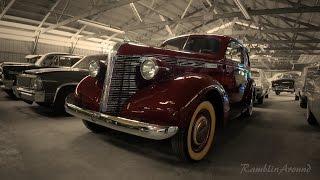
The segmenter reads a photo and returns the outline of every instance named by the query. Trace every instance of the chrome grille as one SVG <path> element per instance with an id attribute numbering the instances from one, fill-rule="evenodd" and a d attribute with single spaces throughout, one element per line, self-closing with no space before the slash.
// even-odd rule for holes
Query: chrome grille
<path id="1" fill-rule="evenodd" d="M 112 115 L 117 115 L 120 113 L 121 109 L 128 99 L 137 91 L 136 78 L 137 69 L 138 69 L 141 61 L 141 57 L 128 57 L 118 56 L 115 60 L 113 70 L 110 87 L 106 113 Z"/>
<path id="2" fill-rule="evenodd" d="M 17 76 L 17 87 L 31 88 L 31 87 L 33 83 L 32 81 L 36 78 L 34 76 L 22 74 L 22 75 Z"/>

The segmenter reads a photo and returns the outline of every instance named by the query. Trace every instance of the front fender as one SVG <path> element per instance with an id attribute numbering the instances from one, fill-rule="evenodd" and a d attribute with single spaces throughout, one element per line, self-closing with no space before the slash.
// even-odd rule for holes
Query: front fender
<path id="1" fill-rule="evenodd" d="M 121 116 L 154 124 L 163 125 L 178 126 L 181 128 L 187 127 L 189 122 L 190 114 L 204 97 L 209 91 L 213 90 L 218 92 L 222 100 L 227 100 L 225 91 L 221 84 L 210 76 L 195 74 L 187 74 L 167 81 L 152 85 L 139 91 L 129 99 L 128 103 L 123 108 L 121 112 Z M 224 107 L 225 110 L 228 111 L 228 107 Z M 223 105 L 229 106 L 228 102 Z"/>

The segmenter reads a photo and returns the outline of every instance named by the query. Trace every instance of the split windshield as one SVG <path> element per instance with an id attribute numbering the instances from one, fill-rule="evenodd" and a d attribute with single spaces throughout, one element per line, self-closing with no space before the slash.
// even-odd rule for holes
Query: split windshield
<path id="1" fill-rule="evenodd" d="M 219 47 L 220 43 L 218 39 L 215 39 L 211 37 L 191 36 L 184 36 L 165 41 L 161 46 L 162 48 L 175 50 L 191 52 L 204 53 L 212 53 L 210 54 L 216 53 L 219 51 Z"/>

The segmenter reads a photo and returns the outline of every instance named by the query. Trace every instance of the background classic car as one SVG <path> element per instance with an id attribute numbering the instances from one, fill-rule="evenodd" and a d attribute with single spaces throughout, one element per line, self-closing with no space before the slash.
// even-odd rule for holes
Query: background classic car
<path id="1" fill-rule="evenodd" d="M 311 66 L 306 69 L 308 69 L 306 77 L 304 90 L 304 94 L 306 98 L 306 107 L 303 105 L 307 110 L 307 121 L 310 125 L 315 126 L 319 126 L 320 118 L 320 67 L 319 65 L 317 66 Z"/>
<path id="2" fill-rule="evenodd" d="M 15 88 L 15 92 L 16 96 L 28 103 L 32 103 L 35 102 L 41 105 L 52 107 L 55 112 L 63 112 L 64 108 L 65 100 L 66 96 L 73 92 L 81 79 L 88 75 L 89 63 L 93 61 L 106 60 L 108 55 L 101 54 L 99 55 L 94 55 L 86 56 L 71 67 L 51 68 L 47 68 L 28 70 L 23 74 L 17 75 L 17 84 Z"/>
<path id="3" fill-rule="evenodd" d="M 207 155 L 213 142 L 216 129 L 224 125 L 228 119 L 236 117 L 242 114 L 251 115 L 253 103 L 253 80 L 249 78 L 250 74 L 249 68 L 250 64 L 247 51 L 238 41 L 226 36 L 202 35 L 187 35 L 170 39 L 164 42 L 160 48 L 124 43 L 116 46 L 106 65 L 95 63 L 91 64 L 91 75 L 83 79 L 79 84 L 75 93 L 66 100 L 66 111 L 82 119 L 86 127 L 94 132 L 100 132 L 106 127 L 138 136 L 157 140 L 171 138 L 173 151 L 182 159 L 195 160 L 201 160 Z M 106 66 L 105 70 L 100 70 Z"/>
<path id="4" fill-rule="evenodd" d="M 2 63 L 0 70 L 2 70 L 2 75 L 1 80 L 4 84 L 0 88 L 7 93 L 10 97 L 15 97 L 13 93 L 13 86 L 15 86 L 16 82 L 16 76 L 26 70 L 32 69 L 36 69 L 48 67 L 54 67 L 69 66 L 69 67 L 76 63 L 76 62 L 82 58 L 81 56 L 70 55 L 66 53 L 47 53 L 39 58 L 35 63 L 18 63 L 6 62 Z M 63 60 L 60 58 L 64 56 Z"/>
<path id="5" fill-rule="evenodd" d="M 313 86 L 310 86 L 310 82 L 312 82 L 314 77 L 314 74 L 317 72 L 318 68 L 317 66 L 307 66 L 309 67 L 305 67 L 301 76 L 301 82 L 295 87 L 296 89 L 297 94 L 299 95 L 300 103 L 300 107 L 303 108 L 307 108 L 307 103 L 308 99 L 306 95 L 306 90 L 307 92 L 309 88 Z"/>
<path id="6" fill-rule="evenodd" d="M 263 70 L 254 68 L 252 68 L 251 71 L 251 77 L 254 79 L 255 83 L 255 99 L 259 104 L 263 104 L 264 98 L 268 98 L 269 92 L 270 83 L 269 82 Z"/>
<path id="7" fill-rule="evenodd" d="M 272 84 L 272 88 L 274 92 L 275 90 L 276 95 L 280 95 L 281 92 L 288 92 L 293 93 L 295 92 L 294 88 L 295 84 L 295 79 L 299 77 L 298 76 L 294 76 L 290 74 L 283 74 L 276 79 L 271 82 Z"/>

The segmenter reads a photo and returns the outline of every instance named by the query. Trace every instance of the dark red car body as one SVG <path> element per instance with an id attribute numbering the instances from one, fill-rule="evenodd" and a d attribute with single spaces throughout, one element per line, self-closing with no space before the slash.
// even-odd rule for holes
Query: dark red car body
<path id="1" fill-rule="evenodd" d="M 181 67 L 175 67 L 172 78 L 162 81 L 155 81 L 152 85 L 143 88 L 136 92 L 127 102 L 123 107 L 119 116 L 132 119 L 138 119 L 145 122 L 162 125 L 176 125 L 180 127 L 186 127 L 188 123 L 187 118 L 190 117 L 190 110 L 193 110 L 197 101 L 203 98 L 209 91 L 214 90 L 219 93 L 223 102 L 220 103 L 223 114 L 223 123 L 230 118 L 235 117 L 241 114 L 247 107 L 247 101 L 251 98 L 252 86 L 252 80 L 249 79 L 243 94 L 240 93 L 234 78 L 234 74 L 239 64 L 231 60 L 225 59 L 225 51 L 229 42 L 234 39 L 226 36 L 213 36 L 221 41 L 221 47 L 219 52 L 215 54 L 207 54 L 175 51 L 159 48 L 129 44 L 122 44 L 117 52 L 117 56 L 153 56 L 164 61 L 171 57 L 170 61 L 185 58 L 192 60 L 207 62 L 217 64 L 217 68 L 207 69 L 209 68 L 195 68 L 191 66 Z M 103 82 L 88 76 L 79 83 L 76 92 L 77 96 L 86 107 L 94 111 L 99 111 L 101 96 L 103 89 Z M 249 71 L 249 66 L 245 68 Z"/>
<path id="2" fill-rule="evenodd" d="M 228 119 L 236 117 L 250 110 L 250 116 L 252 111 L 253 98 L 253 81 L 250 76 L 250 64 L 247 49 L 235 39 L 225 36 L 203 35 L 189 35 L 176 38 L 213 39 L 220 45 L 216 52 L 196 52 L 181 50 L 174 50 L 163 47 L 158 48 L 128 43 L 122 43 L 115 48 L 115 55 L 109 55 L 115 65 L 111 69 L 108 65 L 103 69 L 110 69 L 103 73 L 99 78 L 88 76 L 79 83 L 71 100 L 67 100 L 66 107 L 67 112 L 90 121 L 98 124 L 107 123 L 111 124 L 112 128 L 117 129 L 120 123 L 125 128 L 124 132 L 139 135 L 139 133 L 126 132 L 136 128 L 140 132 L 153 131 L 159 127 L 172 127 L 176 130 L 173 134 L 159 138 L 150 137 L 142 135 L 141 136 L 153 139 L 162 139 L 171 137 L 179 130 L 180 132 L 188 129 L 191 117 L 199 104 L 204 101 L 209 101 L 214 107 L 217 119 L 216 126 L 223 126 Z M 150 57 L 156 59 L 159 70 L 155 77 L 150 80 L 143 79 L 139 68 L 141 64 L 141 58 Z M 155 132 L 158 134 L 162 131 L 169 131 L 168 128 L 160 128 Z M 103 115 L 103 120 L 97 123 L 95 119 L 100 119 Z M 142 122 L 144 127 L 134 125 Z M 112 64 L 110 58 L 107 64 Z M 112 75 L 107 75 L 110 70 Z M 107 81 L 106 77 L 112 78 Z"/>

